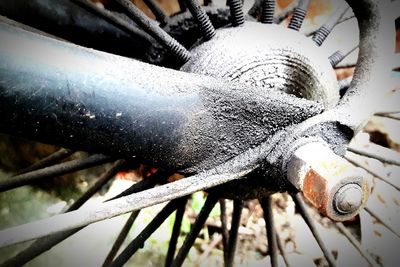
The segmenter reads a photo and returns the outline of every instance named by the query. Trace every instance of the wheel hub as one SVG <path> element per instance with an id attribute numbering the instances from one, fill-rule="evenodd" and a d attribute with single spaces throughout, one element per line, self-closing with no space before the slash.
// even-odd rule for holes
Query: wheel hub
<path id="1" fill-rule="evenodd" d="M 327 56 L 321 55 L 321 51 L 312 41 L 296 31 L 276 25 L 270 25 L 248 22 L 241 27 L 219 29 L 213 39 L 197 46 L 192 49 L 192 59 L 183 66 L 182 70 L 193 73 L 201 74 L 249 85 L 278 91 L 321 103 L 327 109 L 334 107 L 339 101 L 339 91 L 336 76 Z M 287 190 L 290 186 L 283 178 L 278 181 L 272 179 L 262 179 L 258 176 L 244 181 L 238 181 L 221 187 L 218 194 L 223 194 L 226 198 L 243 199 L 259 198 L 277 191 Z M 280 124 L 272 119 L 265 123 Z M 237 190 L 238 187 L 242 188 L 238 194 Z M 285 113 L 284 108 L 280 112 Z"/>
<path id="2" fill-rule="evenodd" d="M 189 72 L 208 75 L 213 77 L 222 78 L 250 85 L 278 90 L 304 98 L 322 103 L 327 108 L 331 108 L 337 104 L 339 97 L 339 92 L 335 74 L 326 56 L 321 55 L 321 50 L 311 41 L 296 31 L 284 28 L 278 25 L 265 25 L 253 22 L 248 22 L 242 27 L 218 29 L 216 36 L 210 41 L 201 44 L 192 50 L 193 55 L 191 60 L 183 66 L 182 70 Z"/>

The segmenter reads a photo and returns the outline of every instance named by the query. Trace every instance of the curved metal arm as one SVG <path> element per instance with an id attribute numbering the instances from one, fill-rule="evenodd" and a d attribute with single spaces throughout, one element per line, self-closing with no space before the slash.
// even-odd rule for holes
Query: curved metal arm
<path id="1" fill-rule="evenodd" d="M 153 164 L 180 170 L 190 168 L 190 172 L 213 167 L 261 143 L 278 131 L 290 125 L 298 123 L 321 112 L 321 106 L 313 102 L 260 88 L 252 88 L 211 78 L 158 67 L 132 60 L 99 52 L 48 38 L 1 23 L 0 28 L 0 108 L 0 130 L 4 132 L 40 140 L 46 142 L 92 151 L 100 151 L 124 157 L 138 157 Z"/>

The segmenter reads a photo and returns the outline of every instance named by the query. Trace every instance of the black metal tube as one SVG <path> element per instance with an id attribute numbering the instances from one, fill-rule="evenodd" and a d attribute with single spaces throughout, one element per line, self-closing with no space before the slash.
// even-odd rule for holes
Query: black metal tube
<path id="1" fill-rule="evenodd" d="M 133 211 L 127 220 L 117 237 L 113 244 L 113 245 L 106 258 L 102 265 L 102 267 L 106 267 L 110 266 L 114 258 L 121 247 L 127 236 L 131 228 L 140 212 L 140 210 L 136 210 L 138 211 Z"/>
<path id="2" fill-rule="evenodd" d="M 231 15 L 232 26 L 236 27 L 244 24 L 245 20 L 243 11 L 243 7 L 242 0 L 231 0 L 229 3 L 229 4 Z"/>
<path id="3" fill-rule="evenodd" d="M 226 261 L 224 261 L 224 266 L 227 267 L 233 267 L 234 265 L 234 260 L 236 248 L 237 244 L 238 232 L 240 226 L 241 216 L 243 208 L 244 202 L 241 200 L 234 200 L 234 207 L 233 211 L 231 224 L 231 228 L 229 232 L 228 245 L 227 252 Z"/>
<path id="4" fill-rule="evenodd" d="M 227 223 L 226 204 L 226 200 L 224 199 L 219 199 L 220 210 L 221 214 L 220 213 L 221 227 L 221 233 L 222 237 L 223 249 L 224 262 L 228 261 L 227 260 L 228 252 L 228 243 L 229 235 L 227 227 Z"/>
<path id="5" fill-rule="evenodd" d="M 145 31 L 149 34 L 161 44 L 167 48 L 177 59 L 182 64 L 186 63 L 191 57 L 190 52 L 177 41 L 167 33 L 158 25 L 150 19 L 139 9 L 129 0 L 115 0 L 125 11 L 127 16 L 131 19 Z"/>
<path id="6" fill-rule="evenodd" d="M 112 267 L 123 266 L 137 250 L 141 248 L 146 240 L 151 236 L 151 234 L 155 232 L 160 226 L 179 206 L 181 199 L 177 199 L 168 203 L 153 219 L 143 230 L 121 253 L 110 265 Z"/>
<path id="7" fill-rule="evenodd" d="M 96 193 L 112 178 L 120 171 L 122 167 L 125 163 L 125 160 L 117 160 L 113 165 L 108 171 L 104 172 L 92 186 L 82 195 L 70 206 L 68 208 L 66 211 L 67 212 L 75 210 L 79 208 Z"/>
<path id="8" fill-rule="evenodd" d="M 310 0 L 299 0 L 299 4 L 298 5 L 294 11 L 293 15 L 288 26 L 289 29 L 292 29 L 297 31 L 300 30 L 301 27 L 305 17 L 307 13 L 310 2 Z"/>
<path id="9" fill-rule="evenodd" d="M 115 54 L 131 57 L 143 59 L 144 53 L 154 40 L 146 33 L 133 24 L 129 32 L 116 26 L 108 21 L 91 13 L 69 0 L 31 0 L 27 1 L 23 0 L 0 0 L 0 14 L 9 18 L 45 32 L 83 46 L 89 47 Z"/>
<path id="10" fill-rule="evenodd" d="M 148 7 L 152 12 L 158 21 L 160 22 L 161 26 L 167 24 L 169 18 L 168 17 L 157 3 L 153 0 L 143 0 L 143 1 Z"/>
<path id="11" fill-rule="evenodd" d="M 0 192 L 6 191 L 12 189 L 32 183 L 42 179 L 55 177 L 96 166 L 112 161 L 112 158 L 102 155 L 93 155 L 86 158 L 73 160 L 48 167 L 30 172 L 11 177 L 7 179 L 0 182 Z"/>
<path id="12" fill-rule="evenodd" d="M 261 23 L 268 24 L 272 24 L 273 22 L 274 13 L 275 9 L 275 0 L 263 0 L 262 7 L 261 19 Z"/>
<path id="13" fill-rule="evenodd" d="M 268 244 L 268 249 L 270 257 L 271 265 L 273 267 L 277 267 L 278 265 L 278 252 L 277 254 L 278 248 L 277 239 L 274 218 L 272 208 L 272 200 L 271 196 L 266 197 L 268 198 L 264 198 L 260 200 L 260 203 L 263 209 L 265 224 L 266 222 L 266 228 Z"/>
<path id="14" fill-rule="evenodd" d="M 185 0 L 186 5 L 193 17 L 196 21 L 202 33 L 205 40 L 209 40 L 213 38 L 215 35 L 215 30 L 208 16 L 205 12 L 201 7 L 197 0 Z"/>
<path id="15" fill-rule="evenodd" d="M 158 172 L 148 177 L 147 177 L 136 183 L 117 195 L 105 201 L 106 202 L 135 193 L 142 191 L 149 188 L 153 187 L 158 183 L 159 183 L 168 176 L 163 173 L 159 172 Z"/>
<path id="16" fill-rule="evenodd" d="M 319 46 L 321 46 L 330 33 L 337 24 L 338 22 L 344 15 L 348 10 L 349 8 L 342 6 L 337 9 L 334 13 L 328 20 L 328 21 L 323 24 L 315 33 L 312 38 L 313 41 Z"/>
<path id="17" fill-rule="evenodd" d="M 42 159 L 41 159 L 30 166 L 20 171 L 15 175 L 17 175 L 25 173 L 43 168 L 50 166 L 68 157 L 74 153 L 75 151 L 67 149 L 61 148 L 61 149 Z"/>
<path id="18" fill-rule="evenodd" d="M 261 88 L 256 88 L 158 67 L 80 47 L 48 38 L 5 24 L 0 24 L 0 114 L 0 131 L 67 147 L 128 157 L 137 157 L 152 164 L 177 169 L 184 169 L 190 167 L 203 168 L 215 166 L 265 141 L 267 137 L 289 125 L 298 123 L 321 112 L 321 106 L 313 102 Z M 265 118 L 275 122 L 272 127 L 265 123 Z M 236 147 L 227 151 L 226 147 Z"/>
<path id="19" fill-rule="evenodd" d="M 176 211 L 175 221 L 173 227 L 172 233 L 170 238 L 168 250 L 165 261 L 165 267 L 170 267 L 173 261 L 173 260 L 176 250 L 178 239 L 181 232 L 181 227 L 185 210 L 186 209 L 187 199 L 184 199 Z"/>
<path id="20" fill-rule="evenodd" d="M 79 228 L 59 233 L 36 240 L 26 248 L 21 251 L 13 257 L 1 263 L 0 267 L 13 266 L 21 266 L 25 264 L 43 253 L 47 251 L 70 236 L 81 230 L 83 228 Z M 89 188 L 86 192 L 73 203 L 65 212 L 73 211 L 79 208 L 91 197 L 108 181 L 112 178 L 121 167 L 124 163 L 123 159 L 118 161 L 116 161 L 112 167 L 101 175 L 96 183 Z"/>
<path id="21" fill-rule="evenodd" d="M 210 213 L 218 200 L 217 196 L 209 195 L 197 218 L 190 232 L 187 236 L 174 261 L 172 262 L 171 267 L 177 267 L 182 265 L 190 249 L 193 245 L 198 235 Z"/>

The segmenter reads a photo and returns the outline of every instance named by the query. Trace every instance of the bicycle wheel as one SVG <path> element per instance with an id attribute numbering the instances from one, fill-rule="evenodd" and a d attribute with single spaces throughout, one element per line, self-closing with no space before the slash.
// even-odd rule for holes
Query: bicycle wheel
<path id="1" fill-rule="evenodd" d="M 224 201 L 220 201 L 224 266 L 233 266 L 241 214 L 246 200 L 258 199 L 264 212 L 271 265 L 277 267 L 278 249 L 286 256 L 276 230 L 271 194 L 288 191 L 330 266 L 336 265 L 336 260 L 320 235 L 300 193 L 325 216 L 337 221 L 346 221 L 357 215 L 364 207 L 372 185 L 364 166 L 351 159 L 358 169 L 339 156 L 344 154 L 348 143 L 377 107 L 381 97 L 373 88 L 384 85 L 393 67 L 391 63 L 397 2 L 349 1 L 360 28 L 359 44 L 346 50 L 338 50 L 331 54 L 324 54 L 323 43 L 335 26 L 347 19 L 349 5 L 342 6 L 308 39 L 299 32 L 311 1 L 302 0 L 284 10 L 274 18 L 274 1 L 256 1 L 245 20 L 241 1 L 230 0 L 228 8 L 202 7 L 194 0 L 180 1 L 182 13 L 170 17 L 152 0 L 144 1 L 159 23 L 149 19 L 131 1 L 121 0 L 109 1 L 105 8 L 83 0 L 59 1 L 55 4 L 44 0 L 36 0 L 27 4 L 22 1 L 2 1 L 0 13 L 28 25 L 28 27 L 2 17 L 1 24 L 1 111 L 4 115 L 0 122 L 2 132 L 66 147 L 73 150 L 62 149 L 16 175 L 0 183 L 1 192 L 50 178 L 110 162 L 115 162 L 97 181 L 62 214 L 38 221 L 0 231 L 0 246 L 5 246 L 36 239 L 32 244 L 4 262 L 4 266 L 22 265 L 84 228 L 89 224 L 127 213 L 131 214 L 108 255 L 104 255 L 104 266 L 123 266 L 144 243 L 175 210 L 176 217 L 165 262 L 169 267 L 182 265 L 213 208 L 220 199 L 233 199 L 232 223 L 228 233 L 224 216 Z M 98 207 L 80 207 L 95 194 L 121 169 L 136 166 L 140 162 L 157 167 L 157 171 Z M 177 242 L 188 195 L 200 190 L 207 190 L 208 196 L 177 254 Z M 141 209 L 166 201 L 170 201 L 122 252 L 116 255 Z M 338 83 L 333 69 L 359 46 L 360 50 L 353 79 Z M 337 227 L 359 251 L 368 265 L 380 264 L 361 248 L 360 241 L 351 236 L 340 222 Z M 83 150 L 98 153 L 84 158 L 59 163 L 75 150 Z M 167 69 L 74 45 L 69 42 L 120 55 L 132 57 Z M 368 212 L 398 236 L 393 226 L 368 208 Z M 293 11 L 287 27 L 273 24 L 288 16 Z M 389 162 L 398 165 L 397 153 Z"/>

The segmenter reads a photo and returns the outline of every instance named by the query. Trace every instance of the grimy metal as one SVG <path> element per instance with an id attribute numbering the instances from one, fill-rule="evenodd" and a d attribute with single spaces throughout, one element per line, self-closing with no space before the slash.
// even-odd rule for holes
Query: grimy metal
<path id="1" fill-rule="evenodd" d="M 1 132 L 27 137 L 47 142 L 90 151 L 103 151 L 123 157 L 138 157 L 157 165 L 177 169 L 184 169 L 196 166 L 210 167 L 263 142 L 277 131 L 289 125 L 298 123 L 321 112 L 321 106 L 316 103 L 284 94 L 234 83 L 229 83 L 208 77 L 157 67 L 134 60 L 99 52 L 38 35 L 7 24 L 3 22 L 0 28 L 0 111 L 2 115 L 0 126 Z M 267 125 L 267 121 L 273 120 L 275 124 Z"/>
<path id="2" fill-rule="evenodd" d="M 389 72 L 385 69 L 386 53 L 391 50 L 390 44 L 394 44 L 393 34 L 388 29 L 395 28 L 385 1 L 348 1 L 359 20 L 360 34 L 360 55 L 352 86 L 337 107 L 324 112 L 322 106 L 314 102 L 273 91 L 167 69 L 157 67 L 133 60 L 88 49 L 35 34 L 12 25 L 4 20 L 0 25 L 0 131 L 12 134 L 84 150 L 107 152 L 113 155 L 139 158 L 156 165 L 188 172 L 195 172 L 210 168 L 265 142 L 271 142 L 271 152 L 265 160 L 285 173 L 285 166 L 295 148 L 287 150 L 304 137 L 317 136 L 325 140 L 336 151 L 342 151 L 345 144 L 374 110 L 375 102 L 380 99 L 374 90 L 383 84 Z"/>

